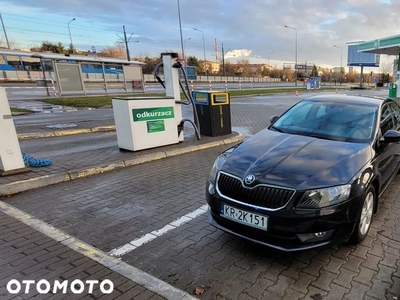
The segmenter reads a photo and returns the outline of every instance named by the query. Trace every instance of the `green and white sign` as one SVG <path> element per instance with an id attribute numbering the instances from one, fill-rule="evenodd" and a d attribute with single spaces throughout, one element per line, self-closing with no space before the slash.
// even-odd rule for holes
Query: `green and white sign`
<path id="1" fill-rule="evenodd" d="M 147 132 L 150 133 L 165 131 L 165 125 L 164 120 L 156 120 L 154 121 L 147 121 Z"/>
<path id="2" fill-rule="evenodd" d="M 172 107 L 158 107 L 150 108 L 132 109 L 133 119 L 134 122 L 143 121 L 147 121 L 158 120 L 174 118 L 174 107 L 170 106 Z"/>

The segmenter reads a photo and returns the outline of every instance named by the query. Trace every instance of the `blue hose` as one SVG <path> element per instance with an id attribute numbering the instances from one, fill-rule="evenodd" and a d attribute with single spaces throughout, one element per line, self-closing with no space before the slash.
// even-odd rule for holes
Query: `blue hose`
<path id="1" fill-rule="evenodd" d="M 26 166 L 37 167 L 43 167 L 50 166 L 52 163 L 53 162 L 49 159 L 41 159 L 43 160 L 33 158 L 33 157 L 23 152 L 22 153 L 23 159 Z"/>

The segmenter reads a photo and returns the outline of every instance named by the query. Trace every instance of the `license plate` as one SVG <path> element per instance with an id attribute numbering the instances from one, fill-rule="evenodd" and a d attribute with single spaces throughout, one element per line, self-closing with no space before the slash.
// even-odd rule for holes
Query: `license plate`
<path id="1" fill-rule="evenodd" d="M 242 224 L 264 230 L 267 230 L 268 216 L 266 216 L 247 211 L 230 206 L 225 204 L 221 204 L 221 209 L 220 216 Z"/>

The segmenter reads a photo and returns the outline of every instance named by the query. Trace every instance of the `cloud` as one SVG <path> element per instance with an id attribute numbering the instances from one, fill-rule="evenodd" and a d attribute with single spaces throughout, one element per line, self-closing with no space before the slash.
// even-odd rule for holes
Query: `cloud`
<path id="1" fill-rule="evenodd" d="M 252 51 L 253 50 L 245 49 L 234 49 L 236 50 L 231 50 L 229 51 L 225 54 L 225 58 L 239 58 L 249 57 L 251 55 Z"/>

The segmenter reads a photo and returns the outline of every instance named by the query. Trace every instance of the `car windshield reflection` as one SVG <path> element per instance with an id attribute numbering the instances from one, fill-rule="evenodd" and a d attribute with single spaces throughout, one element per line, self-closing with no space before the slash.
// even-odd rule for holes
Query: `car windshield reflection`
<path id="1" fill-rule="evenodd" d="M 268 128 L 277 131 L 287 133 L 307 136 L 324 139 L 353 142 L 367 142 L 371 140 L 374 134 L 376 122 L 377 107 L 361 104 L 353 104 L 336 102 L 316 101 L 302 101 L 290 109 Z"/>

